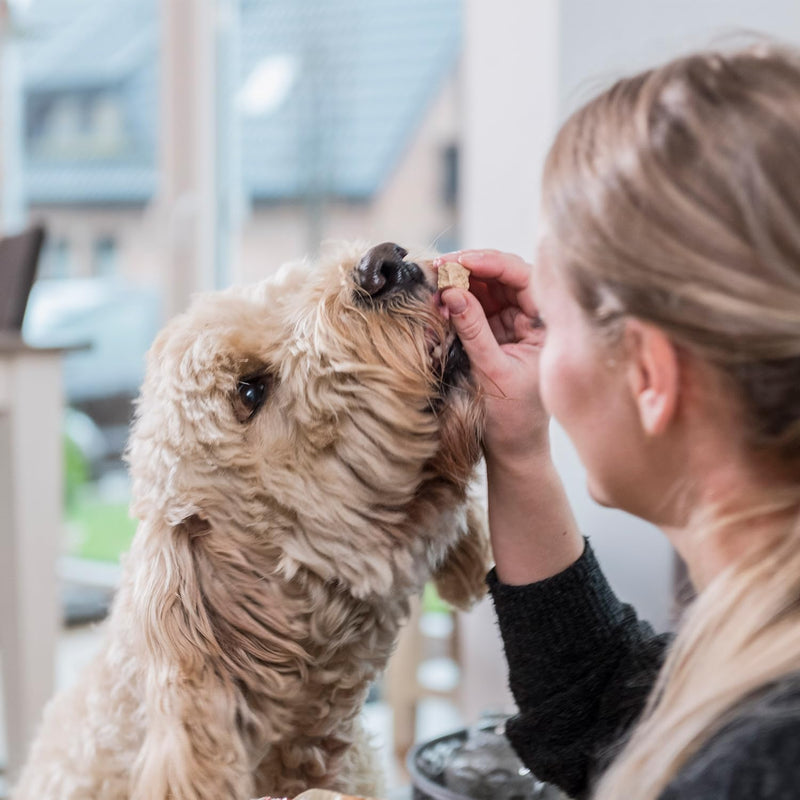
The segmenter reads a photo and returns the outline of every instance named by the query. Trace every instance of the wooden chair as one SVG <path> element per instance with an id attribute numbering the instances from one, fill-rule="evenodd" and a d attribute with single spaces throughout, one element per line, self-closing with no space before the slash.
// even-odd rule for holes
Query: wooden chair
<path id="1" fill-rule="evenodd" d="M 436 641 L 430 641 L 424 630 L 423 621 L 424 612 L 420 598 L 413 598 L 410 619 L 401 632 L 395 651 L 389 662 L 384 678 L 385 697 L 393 713 L 392 733 L 394 754 L 400 769 L 404 769 L 406 753 L 415 741 L 418 705 L 426 697 L 436 697 L 447 699 L 458 707 L 459 701 L 459 686 L 457 681 L 451 685 L 438 687 L 421 680 L 421 668 L 428 657 L 445 658 L 461 671 L 458 622 L 457 614 L 452 614 L 452 626 L 443 639 L 439 636 L 435 637 Z"/>

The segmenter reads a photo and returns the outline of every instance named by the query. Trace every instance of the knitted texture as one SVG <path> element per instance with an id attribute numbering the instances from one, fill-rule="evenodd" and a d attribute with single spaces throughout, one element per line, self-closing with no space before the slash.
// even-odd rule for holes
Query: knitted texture
<path id="1" fill-rule="evenodd" d="M 493 569 L 487 577 L 508 661 L 510 686 L 520 712 L 508 722 L 507 735 L 520 757 L 539 779 L 557 784 L 577 800 L 590 797 L 594 783 L 621 748 L 636 719 L 640 716 L 672 639 L 670 634 L 656 635 L 648 624 L 639 620 L 631 607 L 619 601 L 611 590 L 587 541 L 583 555 L 566 570 L 546 580 L 520 587 L 502 584 Z M 756 800 L 788 800 L 800 796 L 800 679 L 793 678 L 747 702 L 728 725 L 706 743 L 673 780 L 662 795 L 662 800 Z"/>

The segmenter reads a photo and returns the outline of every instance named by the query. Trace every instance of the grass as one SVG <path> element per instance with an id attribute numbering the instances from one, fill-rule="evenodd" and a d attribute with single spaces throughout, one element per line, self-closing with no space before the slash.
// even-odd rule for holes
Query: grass
<path id="1" fill-rule="evenodd" d="M 87 498 L 74 503 L 67 516 L 68 523 L 74 534 L 70 555 L 93 560 L 117 563 L 121 555 L 129 549 L 138 521 L 129 518 L 127 503 L 113 503 Z"/>
<path id="2" fill-rule="evenodd" d="M 439 596 L 433 583 L 430 582 L 425 585 L 422 598 L 422 608 L 424 612 L 429 612 L 448 613 L 452 611 L 452 607 Z"/>

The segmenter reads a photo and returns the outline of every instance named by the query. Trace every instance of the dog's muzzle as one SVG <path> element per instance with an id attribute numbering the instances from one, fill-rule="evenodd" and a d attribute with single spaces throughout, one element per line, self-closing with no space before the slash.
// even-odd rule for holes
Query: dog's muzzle
<path id="1" fill-rule="evenodd" d="M 415 293 L 418 289 L 433 296 L 436 287 L 428 284 L 424 273 L 418 264 L 404 260 L 409 251 L 399 245 L 391 242 L 386 242 L 368 249 L 355 268 L 354 277 L 360 292 L 359 296 L 362 302 L 379 308 L 392 299 Z M 445 342 L 428 342 L 440 388 L 444 394 L 457 382 L 459 377 L 469 372 L 469 360 L 459 339 L 452 331 Z"/>
<path id="2" fill-rule="evenodd" d="M 400 292 L 407 292 L 425 283 L 424 273 L 418 265 L 404 260 L 408 251 L 394 243 L 386 242 L 371 248 L 364 254 L 355 270 L 355 281 L 365 294 L 364 298 L 371 302 L 381 301 Z"/>

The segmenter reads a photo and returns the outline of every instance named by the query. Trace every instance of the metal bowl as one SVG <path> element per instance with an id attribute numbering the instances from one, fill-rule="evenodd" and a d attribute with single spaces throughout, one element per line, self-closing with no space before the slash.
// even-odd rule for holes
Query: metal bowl
<path id="1" fill-rule="evenodd" d="M 412 783 L 412 800 L 568 800 L 556 787 L 539 781 L 519 760 L 504 735 L 505 718 L 483 718 L 474 728 L 459 730 L 416 745 L 408 754 L 407 767 Z"/>

